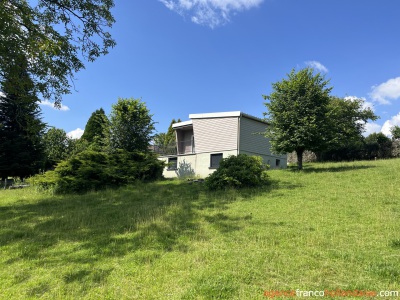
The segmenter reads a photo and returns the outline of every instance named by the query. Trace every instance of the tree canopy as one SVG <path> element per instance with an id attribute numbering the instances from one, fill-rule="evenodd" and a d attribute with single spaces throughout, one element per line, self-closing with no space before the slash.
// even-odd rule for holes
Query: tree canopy
<path id="1" fill-rule="evenodd" d="M 390 131 L 392 135 L 392 139 L 396 140 L 400 139 L 400 126 L 394 125 L 396 126 L 391 127 Z"/>
<path id="2" fill-rule="evenodd" d="M 329 130 L 329 125 L 327 121 L 328 106 L 330 98 L 331 87 L 328 87 L 329 80 L 325 80 L 324 76 L 319 73 L 315 74 L 313 69 L 309 68 L 305 68 L 297 72 L 293 69 L 287 76 L 287 78 L 272 84 L 273 92 L 269 95 L 263 95 L 264 99 L 268 101 L 265 104 L 268 110 L 266 114 L 270 126 L 267 127 L 266 136 L 270 138 L 273 151 L 280 153 L 286 153 L 296 151 L 298 159 L 298 168 L 302 170 L 302 155 L 305 150 L 317 151 L 326 148 L 328 143 L 328 138 L 325 133 Z"/>
<path id="3" fill-rule="evenodd" d="M 174 123 L 178 123 L 181 122 L 181 119 L 175 120 L 173 118 L 166 133 L 159 133 L 154 136 L 154 143 L 157 148 L 156 151 L 163 154 L 176 154 L 176 142 L 175 131 L 172 126 Z"/>
<path id="4" fill-rule="evenodd" d="M 265 104 L 268 109 L 267 115 L 270 125 L 267 129 L 266 135 L 270 138 L 273 150 L 279 153 L 286 153 L 295 151 L 297 155 L 298 168 L 302 170 L 302 155 L 305 150 L 316 152 L 321 157 L 325 158 L 329 157 L 342 158 L 349 157 L 347 151 L 359 152 L 363 145 L 363 138 L 362 134 L 365 130 L 365 124 L 370 120 L 374 120 L 378 118 L 370 108 L 364 106 L 364 100 L 352 97 L 344 98 L 335 97 L 330 95 L 332 88 L 328 86 L 330 80 L 325 80 L 324 76 L 310 68 L 306 68 L 296 72 L 292 70 L 288 78 L 273 84 L 273 92 L 263 98 L 270 101 Z M 350 156 L 358 154 L 353 153 Z"/>
<path id="5" fill-rule="evenodd" d="M 139 99 L 135 99 L 131 98 L 127 99 L 119 98 L 117 103 L 112 106 L 112 110 L 110 115 L 111 141 L 111 147 L 114 149 L 122 149 L 131 152 L 148 152 L 150 143 L 152 139 L 152 134 L 155 128 L 151 113 L 146 106 L 146 104 Z"/>
<path id="6" fill-rule="evenodd" d="M 54 167 L 55 165 L 68 157 L 68 147 L 69 139 L 66 133 L 63 129 L 59 129 L 53 127 L 46 131 L 43 137 L 43 143 L 45 151 L 46 157 L 45 161 L 44 168 L 47 169 Z"/>
<path id="7" fill-rule="evenodd" d="M 329 149 L 336 149 L 346 147 L 359 141 L 362 139 L 362 135 L 365 130 L 365 124 L 370 120 L 375 120 L 379 118 L 374 113 L 370 107 L 363 107 L 364 103 L 364 99 L 352 98 L 345 98 L 331 97 L 329 103 L 328 108 L 327 121 L 329 124 L 330 131 L 325 133 L 329 136 Z"/>
<path id="8" fill-rule="evenodd" d="M 368 136 L 365 138 L 366 156 L 367 160 L 368 159 L 387 158 L 391 157 L 391 151 L 392 143 L 391 139 L 381 132 L 377 133 L 372 133 Z"/>
<path id="9" fill-rule="evenodd" d="M 60 106 L 62 95 L 70 93 L 74 73 L 84 68 L 83 60 L 93 61 L 99 56 L 107 53 L 116 44 L 107 30 L 115 22 L 110 10 L 114 5 L 113 0 L 39 0 L 34 2 L 25 0 L 5 0 L 0 2 L 0 90 L 4 90 L 4 81 L 17 77 L 18 70 L 7 72 L 8 66 L 22 57 L 27 63 L 26 70 L 31 79 L 35 93 L 53 101 Z M 13 87 L 17 90 L 25 83 L 21 81 L 16 81 Z"/>

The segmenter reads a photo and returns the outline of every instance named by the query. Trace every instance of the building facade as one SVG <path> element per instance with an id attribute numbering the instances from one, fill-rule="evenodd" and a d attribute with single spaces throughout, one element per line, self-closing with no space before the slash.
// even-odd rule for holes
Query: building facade
<path id="1" fill-rule="evenodd" d="M 166 178 L 195 176 L 202 177 L 206 177 L 218 168 L 220 160 L 231 155 L 245 154 L 250 155 L 256 155 L 262 157 L 264 162 L 272 168 L 285 168 L 287 164 L 287 156 L 271 153 L 269 140 L 264 135 L 265 130 L 268 125 L 265 121 L 250 115 L 237 111 L 229 112 L 198 114 L 189 114 L 189 121 L 181 122 L 173 124 L 176 136 L 176 154 L 159 156 L 168 164 L 163 174 Z"/>

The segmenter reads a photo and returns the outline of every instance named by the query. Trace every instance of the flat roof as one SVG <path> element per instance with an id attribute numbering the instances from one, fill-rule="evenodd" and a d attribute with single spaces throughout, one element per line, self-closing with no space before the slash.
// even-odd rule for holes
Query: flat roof
<path id="1" fill-rule="evenodd" d="M 185 121 L 177 123 L 172 124 L 172 128 L 176 128 L 181 127 L 189 126 L 193 124 L 192 120 L 187 120 L 189 121 Z"/>
<path id="2" fill-rule="evenodd" d="M 207 113 L 193 114 L 189 114 L 189 118 L 192 119 L 214 118 L 233 117 L 238 117 L 242 114 L 241 113 L 240 111 L 232 111 L 230 112 L 223 112 Z"/>
<path id="3" fill-rule="evenodd" d="M 219 118 L 240 117 L 250 118 L 248 119 L 250 119 L 267 124 L 269 123 L 260 118 L 244 113 L 240 111 L 232 111 L 228 112 L 223 112 L 207 113 L 193 114 L 189 114 L 189 116 L 190 120 L 177 123 L 173 123 L 172 128 L 188 127 L 193 125 L 192 119 L 198 119 Z"/>
<path id="4" fill-rule="evenodd" d="M 267 122 L 260 118 L 244 113 L 240 111 L 233 111 L 229 112 L 223 112 L 207 113 L 193 114 L 189 114 L 189 118 L 192 119 L 199 119 L 216 118 L 235 117 L 244 117 L 268 124 Z"/>

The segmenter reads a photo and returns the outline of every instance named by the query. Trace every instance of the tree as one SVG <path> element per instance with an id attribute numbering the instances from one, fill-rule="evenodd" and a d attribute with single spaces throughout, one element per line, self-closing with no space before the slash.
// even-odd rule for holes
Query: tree
<path id="1" fill-rule="evenodd" d="M 152 133 L 155 129 L 152 117 L 144 102 L 139 99 L 125 99 L 119 98 L 117 103 L 113 105 L 110 117 L 111 139 L 111 147 L 114 149 L 122 149 L 131 152 L 148 152 L 150 143 L 152 139 Z"/>
<path id="2" fill-rule="evenodd" d="M 175 144 L 176 140 L 175 131 L 172 126 L 173 126 L 173 124 L 181 122 L 181 119 L 176 120 L 174 119 L 173 118 L 169 126 L 168 130 L 166 134 L 166 137 L 168 144 Z"/>
<path id="3" fill-rule="evenodd" d="M 392 136 L 392 157 L 399 157 L 400 155 L 400 126 L 394 125 L 396 126 L 391 127 L 390 132 Z"/>
<path id="4" fill-rule="evenodd" d="M 12 176 L 16 176 L 23 178 L 38 172 L 44 155 L 41 139 L 44 131 L 45 125 L 42 121 L 40 115 L 41 112 L 38 103 L 38 99 L 33 87 L 34 84 L 26 70 L 27 62 L 24 57 L 19 56 L 5 70 L 7 80 L 3 82 L 3 93 L 0 93 L 0 175 L 2 179 Z"/>
<path id="5" fill-rule="evenodd" d="M 114 5 L 113 0 L 39 0 L 35 1 L 19 0 L 2 0 L 0 5 L 0 90 L 4 90 L 4 83 L 12 77 L 18 74 L 18 70 L 14 70 L 15 74 L 6 72 L 10 64 L 14 64 L 17 57 L 23 57 L 27 63 L 26 70 L 29 75 L 33 90 L 37 95 L 41 95 L 46 99 L 54 100 L 56 105 L 60 105 L 62 95 L 69 93 L 71 89 L 71 82 L 74 78 L 74 73 L 85 67 L 82 60 L 93 61 L 101 55 L 108 53 L 109 48 L 115 47 L 115 42 L 106 28 L 110 27 L 115 22 L 110 10 Z M 20 90 L 26 84 L 22 81 L 15 81 L 11 89 Z M 12 95 L 16 91 L 9 90 Z"/>
<path id="6" fill-rule="evenodd" d="M 328 87 L 329 80 L 325 80 L 324 76 L 319 73 L 315 74 L 312 68 L 306 68 L 297 72 L 293 69 L 288 75 L 288 78 L 272 84 L 273 92 L 269 95 L 263 95 L 264 99 L 270 101 L 265 103 L 268 110 L 265 114 L 270 125 L 268 126 L 265 135 L 270 138 L 273 151 L 280 153 L 288 153 L 296 150 L 298 161 L 298 169 L 302 169 L 302 156 L 304 151 L 308 150 L 316 152 L 325 149 L 328 145 L 328 139 L 325 133 L 329 130 L 329 125 L 326 119 L 330 97 L 331 87 Z"/>
<path id="7" fill-rule="evenodd" d="M 46 157 L 44 165 L 45 170 L 53 168 L 55 165 L 68 157 L 69 149 L 69 138 L 64 130 L 52 127 L 44 134 L 43 138 L 43 142 L 45 150 Z"/>
<path id="8" fill-rule="evenodd" d="M 177 153 L 176 144 L 176 140 L 175 131 L 172 126 L 175 123 L 181 122 L 180 118 L 179 120 L 172 119 L 167 132 L 165 133 L 159 133 L 154 136 L 154 142 L 158 152 L 164 154 L 175 154 Z"/>
<path id="9" fill-rule="evenodd" d="M 81 139 L 85 140 L 90 144 L 95 144 L 101 148 L 106 146 L 109 144 L 110 130 L 110 123 L 103 109 L 101 108 L 93 112 L 87 123 L 83 134 Z"/>
<path id="10" fill-rule="evenodd" d="M 391 151 L 392 143 L 391 139 L 387 137 L 387 136 L 380 132 L 378 133 L 373 133 L 366 137 L 365 140 L 366 155 L 368 159 L 381 158 L 387 158 L 391 157 Z"/>
<path id="11" fill-rule="evenodd" d="M 330 149 L 345 147 L 350 144 L 360 141 L 365 130 L 365 124 L 370 120 L 376 120 L 378 118 L 370 108 L 363 108 L 364 100 L 356 98 L 347 98 L 343 99 L 336 97 L 331 97 L 329 101 L 327 119 L 330 123 L 329 127 L 333 130 L 330 131 L 329 146 Z"/>
<path id="12" fill-rule="evenodd" d="M 62 161 L 66 160 L 77 154 L 82 152 L 88 149 L 89 145 L 87 141 L 81 138 L 77 139 L 70 138 L 64 130 L 52 127 L 44 134 L 43 139 L 43 143 L 46 155 L 43 166 L 44 170 L 54 169 L 55 166 Z"/>
<path id="13" fill-rule="evenodd" d="M 160 154 L 164 154 L 164 155 L 168 153 L 168 143 L 167 134 L 165 133 L 158 133 L 156 134 L 155 134 L 153 139 L 154 143 L 154 150 L 155 152 Z"/>
<path id="14" fill-rule="evenodd" d="M 395 140 L 396 140 L 400 139 L 400 126 L 394 125 L 396 126 L 391 127 L 390 131 L 392 135 L 392 139 Z"/>
<path id="15" fill-rule="evenodd" d="M 364 139 L 362 135 L 365 130 L 365 124 L 370 120 L 375 120 L 378 118 L 370 108 L 364 106 L 364 100 L 352 97 L 353 98 L 345 98 L 331 97 L 328 106 L 327 120 L 330 130 L 325 132 L 326 136 L 329 137 L 327 150 L 318 153 L 318 160 L 345 160 L 360 159 L 363 157 L 364 143 Z"/>

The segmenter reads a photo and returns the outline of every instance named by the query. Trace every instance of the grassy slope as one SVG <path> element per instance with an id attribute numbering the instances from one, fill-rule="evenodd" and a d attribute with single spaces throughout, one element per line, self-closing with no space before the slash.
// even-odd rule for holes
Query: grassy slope
<path id="1" fill-rule="evenodd" d="M 44 299 L 236 299 L 263 299 L 263 290 L 321 290 L 325 289 L 400 290 L 400 160 L 308 165 L 303 172 L 283 170 L 269 172 L 274 184 L 263 190 L 231 191 L 215 193 L 205 193 L 201 186 L 169 181 L 77 196 L 44 196 L 29 190 L 0 191 L 0 299 L 18 299 L 40 297 Z"/>

